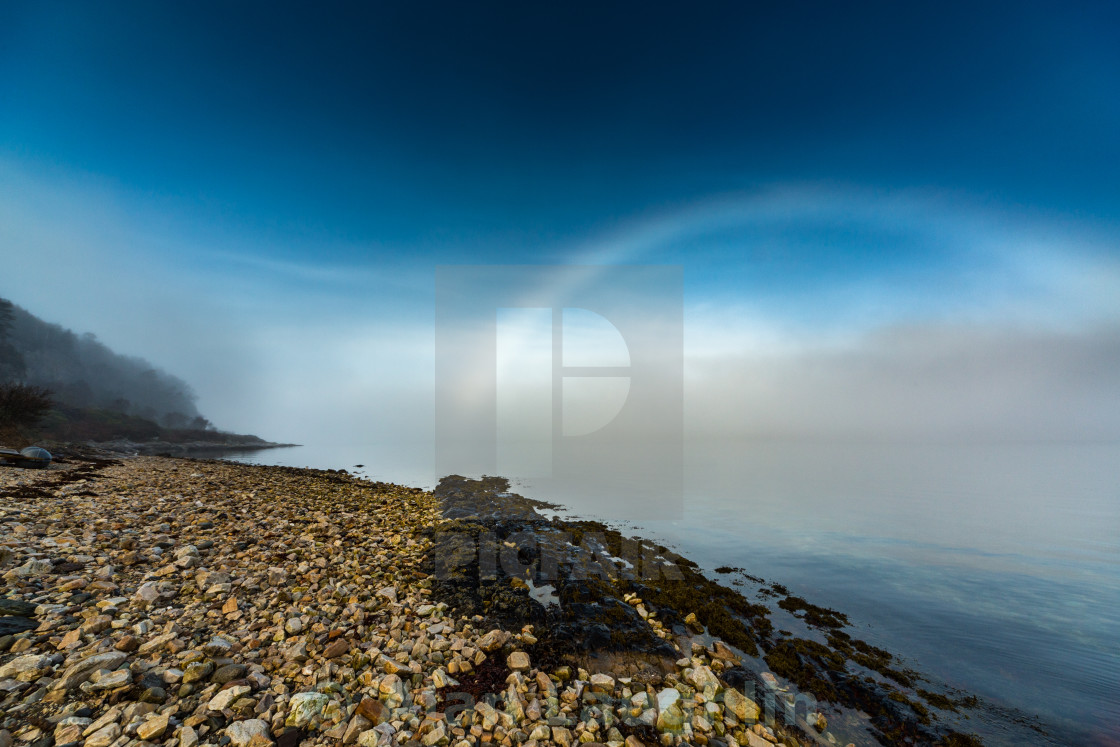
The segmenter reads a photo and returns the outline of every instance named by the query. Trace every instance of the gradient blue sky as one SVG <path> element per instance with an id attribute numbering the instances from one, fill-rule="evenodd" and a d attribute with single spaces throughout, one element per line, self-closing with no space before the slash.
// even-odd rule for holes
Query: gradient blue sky
<path id="1" fill-rule="evenodd" d="M 434 265 L 462 263 L 667 263 L 684 265 L 688 374 L 725 400 L 691 407 L 693 427 L 716 422 L 722 412 L 766 430 L 837 430 L 858 411 L 821 407 L 836 400 L 868 404 L 897 389 L 900 400 L 866 425 L 1015 431 L 1024 408 L 1035 431 L 1070 436 L 1120 434 L 1116 370 L 1120 313 L 1120 6 L 1110 2 L 1056 3 L 632 3 L 15 3 L 0 5 L 0 293 L 47 319 L 96 333 L 119 350 L 148 357 L 193 382 L 203 408 L 217 424 L 300 441 L 299 428 L 337 427 L 340 419 L 402 423 L 430 418 L 432 284 Z M 330 417 L 314 413 L 305 393 L 326 377 L 339 397 Z M 995 392 L 1008 401 L 976 415 Z M 941 367 L 958 372 L 948 390 Z M 961 418 L 941 416 L 954 401 Z"/>

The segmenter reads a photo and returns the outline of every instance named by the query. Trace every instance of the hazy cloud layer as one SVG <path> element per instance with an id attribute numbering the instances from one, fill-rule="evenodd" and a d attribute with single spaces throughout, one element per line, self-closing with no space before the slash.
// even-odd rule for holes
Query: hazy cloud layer
<path id="1" fill-rule="evenodd" d="M 698 438 L 721 435 L 892 438 L 974 438 L 1084 440 L 1120 438 L 1120 325 L 1104 325 L 1081 332 L 1042 331 L 994 326 L 910 325 L 882 329 L 853 342 L 769 355 L 726 356 L 692 363 L 686 418 L 689 435 Z"/>
<path id="2" fill-rule="evenodd" d="M 931 200 L 842 196 L 815 188 L 786 188 L 746 198 L 715 200 L 613 229 L 576 244 L 568 256 L 575 262 L 679 262 L 685 268 L 685 416 L 689 437 L 781 435 L 884 437 L 1114 438 L 1120 436 L 1120 351 L 1115 288 L 1120 287 L 1117 267 L 1090 234 L 957 212 Z M 120 353 L 140 355 L 186 380 L 199 395 L 199 410 L 219 426 L 289 441 L 432 439 L 434 263 L 400 257 L 346 265 L 264 257 L 254 239 L 197 226 L 185 215 L 91 177 L 44 176 L 9 160 L 0 163 L 0 238 L 8 248 L 0 292 L 39 316 L 81 332 L 91 331 Z M 954 264 L 925 258 L 927 268 L 953 279 L 934 286 L 904 271 L 875 275 L 856 267 L 809 292 L 796 283 L 736 290 L 732 281 L 695 283 L 697 276 L 757 277 L 758 256 L 749 242 L 734 256 L 703 239 L 714 230 L 747 226 L 772 238 L 814 222 L 854 219 L 952 243 Z M 594 280 L 597 273 L 577 269 L 556 275 L 554 284 L 524 289 L 526 305 L 547 305 L 559 288 Z M 938 301 L 916 309 L 906 300 L 916 294 Z M 667 252 L 665 246 L 694 246 L 689 254 Z"/>

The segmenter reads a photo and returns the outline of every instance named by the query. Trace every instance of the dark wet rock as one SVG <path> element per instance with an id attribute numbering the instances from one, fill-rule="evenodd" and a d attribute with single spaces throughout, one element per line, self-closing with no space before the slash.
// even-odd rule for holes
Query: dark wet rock
<path id="1" fill-rule="evenodd" d="M 641 651 L 675 661 L 678 654 L 622 597 L 623 589 L 609 579 L 622 580 L 607 548 L 581 541 L 589 525 L 574 533 L 564 523 L 546 519 L 535 509 L 549 505 L 510 493 L 507 481 L 501 478 L 470 479 L 454 476 L 443 479 L 436 491 L 443 515 L 450 520 L 428 532 L 434 546 L 429 554 L 434 597 L 465 615 L 479 614 L 495 624 L 513 628 L 531 624 L 542 627 L 552 647 L 578 655 L 603 651 Z M 546 607 L 532 595 L 527 580 L 535 587 L 551 586 L 556 602 Z"/>
<path id="2" fill-rule="evenodd" d="M 85 564 L 62 561 L 58 563 L 54 566 L 54 573 L 74 573 L 79 572 L 85 569 Z"/>
<path id="3" fill-rule="evenodd" d="M 139 696 L 139 700 L 146 703 L 161 704 L 166 701 L 168 695 L 166 690 L 161 687 L 150 687 L 143 690 Z"/>
<path id="4" fill-rule="evenodd" d="M 761 685 L 755 673 L 751 670 L 741 666 L 737 666 L 724 670 L 721 675 L 721 679 L 731 687 L 733 687 L 740 691 L 753 691 Z"/>
<path id="5" fill-rule="evenodd" d="M 21 600 L 5 597 L 0 597 L 0 615 L 27 617 L 34 617 L 37 605 Z"/>
<path id="6" fill-rule="evenodd" d="M 220 667 L 211 675 L 210 680 L 220 684 L 225 684 L 238 679 L 243 678 L 248 668 L 244 664 L 236 663 L 231 663 Z"/>
<path id="7" fill-rule="evenodd" d="M 275 741 L 276 747 L 298 747 L 306 736 L 306 732 L 297 728 L 289 727 L 277 736 Z"/>
<path id="8" fill-rule="evenodd" d="M 14 635 L 26 631 L 33 630 L 38 627 L 38 623 L 34 620 L 24 617 L 9 615 L 0 617 L 0 636 Z"/>

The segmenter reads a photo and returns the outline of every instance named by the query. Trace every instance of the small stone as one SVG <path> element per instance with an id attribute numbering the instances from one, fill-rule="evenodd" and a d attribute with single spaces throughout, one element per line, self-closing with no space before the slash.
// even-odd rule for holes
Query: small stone
<path id="1" fill-rule="evenodd" d="M 68 717 L 63 719 L 57 724 L 53 734 L 54 744 L 62 745 L 81 741 L 84 729 L 92 722 L 90 718 L 74 717 Z"/>
<path id="2" fill-rule="evenodd" d="M 658 711 L 662 711 L 668 708 L 673 704 L 680 700 L 681 696 L 680 692 L 674 688 L 665 688 L 657 694 Z"/>
<path id="3" fill-rule="evenodd" d="M 356 713 L 366 719 L 374 726 L 388 721 L 391 715 L 390 711 L 381 701 L 368 697 L 363 697 L 357 708 Z"/>
<path id="4" fill-rule="evenodd" d="M 225 684 L 233 680 L 239 679 L 245 676 L 247 668 L 244 664 L 236 663 L 232 663 L 223 666 L 214 671 L 210 678 L 210 681 L 221 684 Z"/>
<path id="5" fill-rule="evenodd" d="M 236 598 L 232 597 L 225 602 L 220 611 L 224 614 L 230 614 L 236 612 L 239 607 Z"/>
<path id="6" fill-rule="evenodd" d="M 345 728 L 342 735 L 342 744 L 351 744 L 355 743 L 362 732 L 374 725 L 369 720 L 359 713 L 355 713 Z"/>
<path id="7" fill-rule="evenodd" d="M 209 701 L 207 708 L 211 711 L 217 712 L 229 707 L 235 701 L 242 696 L 251 692 L 251 688 L 246 685 L 237 685 L 222 690 Z"/>
<path id="8" fill-rule="evenodd" d="M 109 725 L 114 723 L 120 718 L 122 709 L 119 705 L 107 711 L 89 725 L 83 731 L 83 736 L 89 737 L 97 731 Z"/>
<path id="9" fill-rule="evenodd" d="M 14 575 L 22 577 L 33 577 L 45 575 L 51 572 L 53 568 L 51 561 L 42 559 L 31 559 L 17 568 L 13 569 Z"/>
<path id="10" fill-rule="evenodd" d="M 202 647 L 203 652 L 211 657 L 226 656 L 232 651 L 232 644 L 228 641 L 220 637 L 215 636 Z"/>
<path id="11" fill-rule="evenodd" d="M 0 615 L 9 615 L 25 617 L 34 617 L 36 614 L 37 605 L 33 603 L 8 597 L 0 597 Z"/>
<path id="12" fill-rule="evenodd" d="M 427 747 L 433 747 L 446 738 L 443 722 L 439 720 L 432 728 L 422 739 L 422 743 Z"/>
<path id="13" fill-rule="evenodd" d="M 740 657 L 736 654 L 725 644 L 721 641 L 716 640 L 713 645 L 711 653 L 713 657 L 736 664 L 741 661 Z"/>
<path id="14" fill-rule="evenodd" d="M 132 674 L 130 670 L 126 668 L 110 672 L 100 676 L 96 670 L 91 677 L 91 685 L 88 686 L 91 691 L 104 691 L 126 686 L 132 683 Z"/>
<path id="15" fill-rule="evenodd" d="M 686 720 L 685 714 L 677 702 L 673 703 L 659 712 L 656 724 L 657 729 L 661 731 L 677 731 L 681 729 Z"/>
<path id="16" fill-rule="evenodd" d="M 143 690 L 139 696 L 139 700 L 146 703 L 157 704 L 163 703 L 167 698 L 167 693 L 165 688 L 153 686 Z"/>
<path id="17" fill-rule="evenodd" d="M 60 642 L 57 647 L 60 650 L 65 650 L 80 645 L 82 632 L 80 628 L 74 628 L 66 633 Z"/>
<path id="18" fill-rule="evenodd" d="M 751 731 L 744 732 L 746 739 L 746 747 L 773 747 L 774 743 L 764 737 L 765 733 L 764 731 L 762 736 Z"/>
<path id="19" fill-rule="evenodd" d="M 248 747 L 251 742 L 269 744 L 273 743 L 270 734 L 269 724 L 260 719 L 249 719 L 240 721 L 235 721 L 226 728 L 226 733 L 233 747 Z"/>
<path id="20" fill-rule="evenodd" d="M 323 653 L 323 657 L 327 659 L 332 659 L 347 653 L 350 649 L 350 645 L 348 641 L 340 638 L 329 644 Z"/>
<path id="21" fill-rule="evenodd" d="M 387 674 L 394 675 L 401 675 L 408 676 L 413 673 L 411 669 L 404 665 L 389 657 L 383 655 L 379 658 L 378 662 Z"/>
<path id="22" fill-rule="evenodd" d="M 199 742 L 199 737 L 197 732 L 192 726 L 183 726 L 179 735 L 179 747 L 196 747 Z"/>
<path id="23" fill-rule="evenodd" d="M 561 727 L 552 727 L 552 740 L 563 747 L 569 747 L 572 743 L 572 734 L 567 728 Z"/>
<path id="24" fill-rule="evenodd" d="M 121 728 L 117 723 L 112 723 L 96 731 L 87 738 L 84 743 L 84 747 L 108 747 L 121 735 Z"/>
<path id="25" fill-rule="evenodd" d="M 132 598 L 132 605 L 139 609 L 146 609 L 156 602 L 159 598 L 159 593 L 156 582 L 150 581 L 141 585 L 134 594 Z"/>
<path id="26" fill-rule="evenodd" d="M 515 651 L 508 656 L 507 661 L 507 666 L 514 671 L 527 671 L 531 666 L 529 657 L 527 653 L 520 651 Z"/>
<path id="27" fill-rule="evenodd" d="M 703 692 L 709 698 L 713 698 L 720 686 L 719 681 L 709 666 L 697 666 L 690 671 L 686 677 L 687 681 L 695 687 L 697 691 Z"/>
<path id="28" fill-rule="evenodd" d="M 44 655 L 26 655 L 17 658 L 0 667 L 0 679 L 13 678 L 20 674 L 41 669 L 47 666 L 48 657 Z"/>
<path id="29" fill-rule="evenodd" d="M 297 617 L 293 617 L 286 621 L 284 627 L 285 631 L 290 635 L 296 635 L 303 631 L 303 623 L 301 619 Z"/>
<path id="30" fill-rule="evenodd" d="M 495 629 L 490 631 L 481 637 L 478 642 L 478 646 L 483 652 L 491 653 L 501 648 L 507 639 L 507 634 L 499 629 Z"/>
<path id="31" fill-rule="evenodd" d="M 604 693 L 612 693 L 615 682 L 613 678 L 608 675 L 601 673 L 591 674 L 590 681 L 593 691 Z"/>
<path id="32" fill-rule="evenodd" d="M 151 718 L 140 725 L 137 729 L 137 736 L 142 740 L 147 741 L 151 741 L 162 736 L 168 727 L 169 714 L 161 714 Z"/>
<path id="33" fill-rule="evenodd" d="M 452 677 L 441 667 L 436 669 L 432 674 L 433 685 L 437 688 L 442 688 L 452 686 L 457 686 L 461 683 Z"/>
<path id="34" fill-rule="evenodd" d="M 213 663 L 208 661 L 196 661 L 188 664 L 182 675 L 182 684 L 188 684 L 205 680 L 210 676 L 214 669 Z"/>
<path id="35" fill-rule="evenodd" d="M 724 694 L 724 705 L 739 721 L 744 723 L 758 720 L 760 712 L 760 707 L 752 700 L 744 695 L 734 688 L 727 688 Z"/>
<path id="36" fill-rule="evenodd" d="M 134 703 L 125 707 L 121 715 L 120 722 L 126 724 L 130 723 L 134 720 L 148 715 L 155 712 L 155 706 L 151 704 L 138 703 Z"/>
<path id="37" fill-rule="evenodd" d="M 399 707 L 403 704 L 407 692 L 404 684 L 398 675 L 390 674 L 382 679 L 379 685 L 379 696 L 384 703 L 391 709 Z"/>
<path id="38" fill-rule="evenodd" d="M 136 650 L 140 646 L 138 641 L 133 635 L 124 635 L 114 646 L 115 650 L 126 652 L 131 652 Z"/>
<path id="39" fill-rule="evenodd" d="M 158 651 L 171 643 L 175 638 L 176 633 L 170 632 L 153 638 L 140 645 L 138 650 L 140 654 L 144 655 Z M 133 629 L 139 631 L 143 626 L 138 625 Z M 138 631 L 139 635 L 145 634 Z"/>

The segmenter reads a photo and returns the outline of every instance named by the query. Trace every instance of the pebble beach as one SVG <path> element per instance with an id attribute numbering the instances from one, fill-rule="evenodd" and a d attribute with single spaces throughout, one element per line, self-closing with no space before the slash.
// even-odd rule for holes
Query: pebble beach
<path id="1" fill-rule="evenodd" d="M 800 713 L 787 724 L 766 716 L 766 709 L 729 675 L 740 662 L 740 650 L 711 635 L 680 635 L 686 628 L 661 621 L 654 606 L 631 592 L 622 601 L 660 647 L 643 668 L 614 657 L 570 657 L 540 623 L 508 624 L 509 617 L 457 605 L 433 572 L 434 531 L 449 521 L 437 495 L 417 489 L 371 482 L 338 472 L 151 457 L 69 459 L 46 470 L 0 469 L 0 746 L 207 747 L 253 747 L 339 744 L 477 747 L 601 744 L 617 747 L 693 744 L 721 747 L 847 743 L 835 737 L 823 712 Z M 686 617 L 687 628 L 698 626 L 679 609 L 663 619 Z M 524 580 L 509 585 L 528 595 Z"/>

